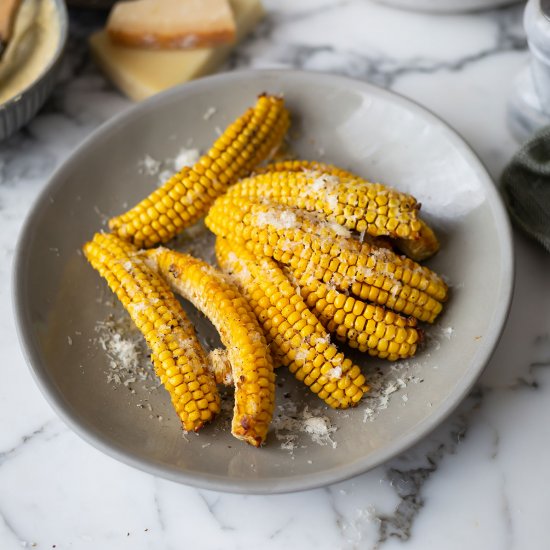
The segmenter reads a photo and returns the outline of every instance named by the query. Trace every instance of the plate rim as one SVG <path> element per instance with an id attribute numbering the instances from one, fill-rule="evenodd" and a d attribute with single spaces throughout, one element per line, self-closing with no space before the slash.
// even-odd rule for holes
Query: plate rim
<path id="1" fill-rule="evenodd" d="M 12 306 L 18 339 L 24 358 L 35 381 L 46 400 L 61 419 L 80 437 L 112 458 L 151 474 L 198 488 L 226 492 L 246 494 L 280 494 L 315 489 L 346 480 L 371 470 L 405 451 L 428 435 L 454 411 L 467 395 L 485 368 L 498 344 L 503 331 L 511 304 L 515 275 L 513 244 L 511 224 L 498 190 L 485 166 L 470 146 L 453 127 L 424 106 L 400 94 L 357 79 L 327 73 L 288 69 L 247 69 L 210 76 L 177 86 L 130 107 L 100 125 L 56 168 L 34 201 L 19 232 L 12 269 Z M 492 315 L 494 325 L 485 340 L 484 346 L 449 396 L 435 412 L 417 425 L 408 433 L 363 459 L 318 472 L 297 477 L 267 480 L 243 478 L 233 479 L 214 474 L 203 474 L 199 477 L 190 473 L 136 457 L 115 443 L 105 441 L 94 427 L 73 416 L 63 402 L 63 396 L 55 387 L 25 325 L 29 323 L 23 286 L 23 278 L 18 275 L 23 272 L 26 259 L 25 244 L 31 238 L 35 217 L 50 193 L 64 183 L 62 176 L 99 137 L 114 130 L 137 113 L 146 113 L 156 105 L 186 92 L 223 84 L 228 81 L 249 79 L 253 81 L 263 76 L 283 81 L 287 78 L 304 78 L 336 84 L 383 96 L 428 120 L 440 129 L 475 171 L 486 192 L 495 217 L 502 254 L 500 269 L 502 296 Z"/>
<path id="2" fill-rule="evenodd" d="M 491 10 L 506 7 L 515 4 L 519 4 L 522 0 L 493 0 L 482 5 L 476 4 L 471 0 L 465 5 L 459 2 L 452 3 L 445 5 L 436 5 L 422 0 L 416 5 L 407 0 L 374 0 L 378 3 L 394 9 L 401 9 L 407 11 L 438 14 L 466 14 Z"/>

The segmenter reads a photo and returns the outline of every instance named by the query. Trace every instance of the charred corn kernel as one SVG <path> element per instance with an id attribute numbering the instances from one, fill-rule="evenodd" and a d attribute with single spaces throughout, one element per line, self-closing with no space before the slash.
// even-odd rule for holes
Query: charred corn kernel
<path id="1" fill-rule="evenodd" d="M 216 197 L 224 193 L 229 186 L 248 173 L 257 165 L 274 154 L 283 139 L 289 124 L 289 115 L 282 98 L 274 96 L 263 95 L 258 98 L 255 107 L 248 109 L 242 116 L 232 123 L 216 141 L 208 152 L 191 168 L 185 168 L 173 176 L 162 186 L 127 212 L 110 220 L 109 228 L 120 237 L 130 241 L 140 247 L 148 248 L 160 243 L 165 243 L 203 216 Z"/>
<path id="2" fill-rule="evenodd" d="M 256 257 L 241 246 L 218 237 L 216 241 L 216 253 L 218 262 L 226 272 L 230 273 L 248 300 L 261 323 L 274 353 L 283 364 L 288 366 L 291 372 L 329 405 L 335 408 L 345 408 L 357 403 L 368 388 L 365 383 L 365 378 L 349 359 L 339 352 L 330 341 L 330 337 L 316 317 L 307 307 L 292 285 L 275 262 L 267 257 Z M 299 329 L 297 324 L 292 326 L 288 321 L 294 312 L 299 312 L 300 316 L 314 330 Z M 345 379 L 345 389 L 341 390 L 333 383 Z M 291 305 L 292 313 L 284 317 L 281 311 Z M 270 307 L 266 310 L 265 305 L 269 301 Z M 286 330 L 281 325 L 288 326 Z"/>
<path id="3" fill-rule="evenodd" d="M 420 227 L 418 239 L 412 239 L 401 238 L 396 240 L 396 246 L 405 254 L 415 261 L 422 261 L 427 259 L 435 254 L 439 250 L 440 246 L 438 239 L 433 230 L 422 220 L 420 220 Z"/>
<path id="4" fill-rule="evenodd" d="M 389 236 L 393 238 L 410 239 L 418 239 L 421 225 L 418 216 L 419 206 L 414 198 L 378 183 L 370 183 L 354 175 L 340 176 L 329 173 L 309 169 L 305 171 L 278 171 L 259 174 L 242 180 L 229 190 L 230 195 L 236 197 L 247 197 L 253 199 L 265 198 L 283 205 L 294 207 L 321 214 L 330 222 L 334 222 L 349 229 L 375 236 Z"/>
<path id="5" fill-rule="evenodd" d="M 352 347 L 362 352 L 367 352 L 371 355 L 394 360 L 413 356 L 416 352 L 420 336 L 415 318 L 406 318 L 382 307 L 373 305 L 343 294 L 335 289 L 315 279 L 307 280 L 297 280 L 291 270 L 285 268 L 283 271 L 295 286 L 299 286 L 301 295 L 305 302 L 316 315 L 328 332 L 333 333 L 338 340 L 346 342 Z M 374 333 L 377 337 L 375 348 L 369 348 L 368 336 Z M 387 354 L 385 344 L 391 347 L 391 352 Z M 365 337 L 362 344 L 359 340 L 364 331 Z"/>
<path id="6" fill-rule="evenodd" d="M 333 284 L 343 291 L 350 291 L 357 297 L 415 317 L 423 321 L 433 322 L 443 307 L 441 302 L 447 298 L 447 287 L 443 280 L 432 271 L 407 258 L 401 257 L 390 250 L 377 247 L 369 243 L 360 243 L 351 237 L 346 229 L 336 224 L 322 222 L 318 216 L 295 208 L 286 207 L 265 201 L 261 203 L 254 202 L 245 198 L 225 196 L 219 198 L 212 207 L 206 219 L 206 224 L 216 235 L 227 237 L 245 246 L 251 252 L 272 257 L 276 260 L 292 267 L 297 277 L 312 277 L 324 282 Z"/>
<path id="7" fill-rule="evenodd" d="M 235 284 L 231 282 L 227 276 L 203 261 L 186 254 L 173 251 L 160 247 L 148 252 L 148 258 L 174 291 L 180 294 L 208 317 L 217 330 L 226 349 L 235 385 L 235 403 L 232 424 L 232 435 L 255 446 L 260 446 L 265 440 L 272 417 L 275 399 L 275 378 L 272 361 L 263 332 L 250 306 Z"/>
<path id="8" fill-rule="evenodd" d="M 206 369 L 207 359 L 198 341 L 193 327 L 187 318 L 180 304 L 164 280 L 149 268 L 135 247 L 111 234 L 96 234 L 91 242 L 84 245 L 84 252 L 89 262 L 107 282 L 112 291 L 116 294 L 145 338 L 152 353 L 151 357 L 157 374 L 170 394 L 171 399 L 185 430 L 198 430 L 219 412 L 220 403 L 214 379 Z"/>

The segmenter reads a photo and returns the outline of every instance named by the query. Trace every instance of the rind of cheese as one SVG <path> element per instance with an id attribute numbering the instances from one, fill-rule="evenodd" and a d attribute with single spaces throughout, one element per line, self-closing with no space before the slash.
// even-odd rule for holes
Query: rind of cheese
<path id="1" fill-rule="evenodd" d="M 105 31 L 101 31 L 91 35 L 90 42 L 92 54 L 98 65 L 117 87 L 131 99 L 138 101 L 174 86 L 208 74 L 214 71 L 225 61 L 232 49 L 230 45 L 189 51 L 177 51 L 145 50 L 116 46 L 111 43 Z M 260 0 L 230 0 L 237 27 L 237 42 L 246 37 L 262 18 L 264 13 Z"/>
<path id="2" fill-rule="evenodd" d="M 211 47 L 234 42 L 236 34 L 235 22 L 228 0 L 139 0 L 130 2 L 120 2 L 116 4 L 110 14 L 107 24 L 107 32 L 111 40 L 118 45 L 156 49 L 194 49 L 204 47 Z"/>

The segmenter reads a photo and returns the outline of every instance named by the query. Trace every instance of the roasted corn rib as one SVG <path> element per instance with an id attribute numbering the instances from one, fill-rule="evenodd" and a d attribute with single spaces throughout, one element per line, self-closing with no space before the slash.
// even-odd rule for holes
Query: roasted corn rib
<path id="1" fill-rule="evenodd" d="M 368 388 L 359 368 L 341 353 L 330 341 L 330 336 L 316 317 L 308 308 L 300 296 L 275 262 L 267 257 L 257 257 L 239 245 L 218 237 L 216 241 L 216 253 L 218 262 L 224 270 L 232 275 L 254 310 L 276 357 L 300 380 L 329 405 L 335 408 L 345 408 L 357 403 Z"/>
<path id="2" fill-rule="evenodd" d="M 307 210 L 320 212 L 330 220 L 357 232 L 375 237 L 386 236 L 394 239 L 393 245 L 415 261 L 422 261 L 434 255 L 439 249 L 439 242 L 434 232 L 418 214 L 420 206 L 414 197 L 379 183 L 371 183 L 350 172 L 333 165 L 312 161 L 292 160 L 271 163 L 264 167 L 258 168 L 252 176 L 239 183 L 231 192 L 240 196 L 257 197 L 266 197 L 285 205 L 296 206 Z"/>
<path id="3" fill-rule="evenodd" d="M 242 116 L 232 123 L 216 141 L 208 152 L 191 168 L 185 168 L 173 176 L 160 188 L 127 212 L 110 220 L 109 228 L 120 237 L 130 241 L 140 247 L 148 248 L 160 243 L 165 243 L 206 214 L 214 199 L 225 192 L 228 187 L 247 174 L 256 166 L 266 159 L 270 158 L 281 144 L 289 124 L 289 115 L 282 98 L 263 94 L 259 97 L 255 107 L 248 109 Z"/>
<path id="4" fill-rule="evenodd" d="M 329 173 L 309 170 L 307 171 L 284 171 L 268 172 L 243 179 L 229 190 L 230 195 L 257 199 L 266 198 L 283 205 L 321 213 L 327 220 L 335 222 L 352 230 L 374 236 L 386 235 L 394 238 L 415 239 L 419 238 L 421 225 L 417 215 L 419 206 L 413 197 L 400 193 L 381 184 L 367 182 L 356 176 L 350 177 L 339 177 Z"/>
<path id="5" fill-rule="evenodd" d="M 353 293 L 356 297 L 373 302 L 423 321 L 433 322 L 442 308 L 442 302 L 447 298 L 447 286 L 435 273 L 407 258 L 401 257 L 389 250 L 376 247 L 368 243 L 360 243 L 351 237 L 348 230 L 337 224 L 327 224 L 314 215 L 297 209 L 267 202 L 259 203 L 240 197 L 223 196 L 219 198 L 212 207 L 206 219 L 207 226 L 218 236 L 227 237 L 244 246 L 253 253 L 268 256 L 293 268 L 295 275 L 302 285 L 316 279 L 335 285 L 339 290 Z"/>
<path id="6" fill-rule="evenodd" d="M 145 338 L 152 353 L 151 357 L 157 374 L 169 393 L 173 404 L 185 430 L 198 430 L 219 412 L 220 402 L 214 379 L 206 369 L 207 360 L 205 354 L 196 337 L 195 331 L 178 301 L 164 280 L 148 267 L 143 258 L 133 245 L 111 234 L 97 234 L 84 247 L 84 252 L 91 265 L 105 278 L 110 288 L 118 297 Z"/>
<path id="7" fill-rule="evenodd" d="M 235 385 L 235 402 L 231 434 L 257 447 L 265 441 L 272 416 L 275 399 L 275 378 L 272 361 L 263 332 L 252 309 L 237 287 L 225 275 L 208 264 L 189 255 L 173 251 L 160 247 L 148 252 L 148 258 L 174 291 L 180 294 L 206 315 L 216 328 L 226 349 Z"/>
<path id="8" fill-rule="evenodd" d="M 309 282 L 300 284 L 296 279 L 290 269 L 284 268 L 284 272 L 295 285 L 299 286 L 301 295 L 305 302 L 316 315 L 328 331 L 334 335 L 339 340 L 348 343 L 351 347 L 378 357 L 392 361 L 413 356 L 416 352 L 421 333 L 416 327 L 416 320 L 410 317 L 406 318 L 382 307 L 367 303 L 343 293 L 320 281 L 314 279 Z"/>

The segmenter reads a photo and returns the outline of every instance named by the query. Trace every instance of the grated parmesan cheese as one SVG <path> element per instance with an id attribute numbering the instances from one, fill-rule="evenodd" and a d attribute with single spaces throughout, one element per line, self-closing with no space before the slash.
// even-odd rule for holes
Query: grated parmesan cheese
<path id="1" fill-rule="evenodd" d="M 159 160 L 154 158 L 148 154 L 138 161 L 138 172 L 150 176 L 157 176 L 157 185 L 161 187 L 175 172 L 179 172 L 183 168 L 187 166 L 191 167 L 200 159 L 200 151 L 195 148 L 190 148 L 184 147 L 172 158 L 168 157 L 163 160 Z"/>
<path id="2" fill-rule="evenodd" d="M 146 154 L 145 157 L 138 162 L 138 172 L 148 175 L 154 175 L 158 174 L 161 166 L 161 162 Z"/>
<path id="3" fill-rule="evenodd" d="M 277 438 L 281 442 L 281 449 L 293 452 L 297 447 L 298 433 L 306 433 L 311 439 L 311 441 L 321 446 L 330 445 L 333 449 L 337 447 L 337 442 L 332 438 L 333 434 L 337 431 L 337 427 L 333 425 L 328 417 L 322 414 L 321 409 L 316 409 L 310 410 L 307 404 L 301 412 L 297 412 L 295 403 L 289 403 L 278 407 L 279 413 L 274 416 L 273 421 L 273 426 Z"/>
<path id="4" fill-rule="evenodd" d="M 334 367 L 327 371 L 326 376 L 330 378 L 331 379 L 341 379 L 342 377 L 342 368 L 339 366 L 335 367 Z"/>
<path id="5" fill-rule="evenodd" d="M 256 223 L 260 226 L 270 225 L 276 229 L 281 229 L 292 228 L 296 226 L 297 222 L 296 216 L 293 212 L 289 211 L 285 211 L 278 215 L 274 212 L 262 212 L 257 214 L 256 219 Z"/>
<path id="6" fill-rule="evenodd" d="M 203 120 L 209 120 L 217 111 L 217 109 L 216 108 L 212 106 L 207 109 L 203 116 Z"/>
<path id="7" fill-rule="evenodd" d="M 178 154 L 173 160 L 173 166 L 176 171 L 180 171 L 183 167 L 192 167 L 198 161 L 200 157 L 200 153 L 198 149 L 192 148 L 182 148 Z"/>
<path id="8" fill-rule="evenodd" d="M 137 382 L 151 382 L 151 388 L 156 388 L 159 383 L 147 359 L 147 350 L 143 339 L 137 330 L 133 327 L 128 319 L 116 319 L 112 317 L 105 321 L 97 323 L 95 329 L 98 334 L 98 342 L 108 357 L 107 382 L 128 387 Z"/>

